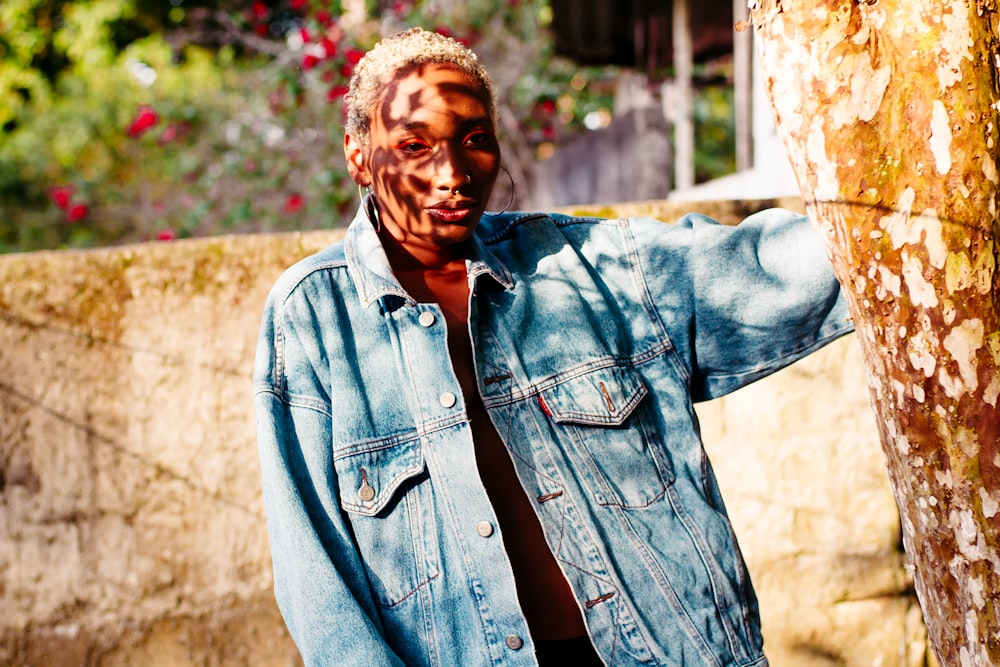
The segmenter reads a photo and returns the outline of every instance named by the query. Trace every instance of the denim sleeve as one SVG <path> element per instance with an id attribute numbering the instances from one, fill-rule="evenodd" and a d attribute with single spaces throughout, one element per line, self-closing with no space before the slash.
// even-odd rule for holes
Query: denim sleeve
<path id="1" fill-rule="evenodd" d="M 835 278 L 817 227 L 806 217 L 786 210 L 773 209 L 754 214 L 735 226 L 722 225 L 703 215 L 691 214 L 676 223 L 670 233 L 657 235 L 670 240 L 647 245 L 648 261 L 661 267 L 670 280 L 654 279 L 652 299 L 657 303 L 677 303 L 676 295 L 666 295 L 662 290 L 689 289 L 690 293 L 682 300 L 690 309 L 683 332 L 675 331 L 689 364 L 692 400 L 702 401 L 720 397 L 780 369 L 854 329 L 847 305 Z"/>
<path id="2" fill-rule="evenodd" d="M 330 409 L 312 392 L 297 390 L 316 383 L 301 364 L 294 369 L 295 376 L 290 383 L 283 365 L 291 346 L 304 347 L 295 331 L 294 318 L 282 318 L 274 304 L 270 302 L 264 316 L 258 344 L 254 391 L 257 414 L 258 445 L 274 575 L 275 594 L 281 613 L 306 665 L 399 665 L 403 664 L 386 643 L 362 565 L 339 507 L 332 460 Z M 303 357 L 301 350 L 291 357 Z"/>

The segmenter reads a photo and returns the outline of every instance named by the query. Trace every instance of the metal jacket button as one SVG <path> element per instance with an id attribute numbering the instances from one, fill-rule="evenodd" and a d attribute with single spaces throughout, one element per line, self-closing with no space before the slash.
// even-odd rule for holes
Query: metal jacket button
<path id="1" fill-rule="evenodd" d="M 370 484 L 368 480 L 366 471 L 362 468 L 361 473 L 362 478 L 361 485 L 358 491 L 359 498 L 364 502 L 370 502 L 375 498 L 376 494 L 374 489 Z"/>
<path id="2" fill-rule="evenodd" d="M 441 406 L 447 408 L 453 407 L 456 404 L 457 400 L 456 396 L 450 392 L 445 392 L 440 395 L 439 400 Z"/>
<path id="3" fill-rule="evenodd" d="M 505 642 L 508 648 L 515 650 L 519 650 L 523 645 L 523 640 L 519 636 L 514 634 L 511 634 L 506 637 Z"/>
<path id="4" fill-rule="evenodd" d="M 429 327 L 433 325 L 436 320 L 435 316 L 432 312 L 424 311 L 419 316 L 418 320 L 420 324 L 424 327 Z"/>
<path id="5" fill-rule="evenodd" d="M 492 524 L 487 521 L 482 521 L 477 524 L 477 531 L 479 535 L 485 538 L 489 537 L 493 534 L 494 530 Z"/>

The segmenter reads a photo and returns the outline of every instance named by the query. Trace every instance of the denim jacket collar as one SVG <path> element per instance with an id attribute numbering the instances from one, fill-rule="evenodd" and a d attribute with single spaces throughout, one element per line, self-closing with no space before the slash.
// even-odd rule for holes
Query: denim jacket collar
<path id="1" fill-rule="evenodd" d="M 354 283 L 361 303 L 367 307 L 381 300 L 383 308 L 389 309 L 386 297 L 394 297 L 411 306 L 416 302 L 403 288 L 393 274 L 383 247 L 366 211 L 367 196 L 348 228 L 343 241 L 348 271 Z M 514 288 L 514 280 L 509 268 L 482 242 L 477 233 L 467 242 L 467 263 L 470 287 L 474 289 L 480 276 L 487 276 L 502 288 L 509 290 Z"/>

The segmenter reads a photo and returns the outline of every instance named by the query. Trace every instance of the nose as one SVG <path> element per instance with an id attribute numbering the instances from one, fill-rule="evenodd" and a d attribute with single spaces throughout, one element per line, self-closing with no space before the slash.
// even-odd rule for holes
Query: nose
<path id="1" fill-rule="evenodd" d="M 440 191 L 456 193 L 465 185 L 471 181 L 468 171 L 453 150 L 442 147 L 439 154 L 434 175 L 434 187 Z"/>

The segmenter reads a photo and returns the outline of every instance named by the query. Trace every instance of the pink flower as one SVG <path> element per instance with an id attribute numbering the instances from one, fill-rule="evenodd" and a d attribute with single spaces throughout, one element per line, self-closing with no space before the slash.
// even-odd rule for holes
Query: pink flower
<path id="1" fill-rule="evenodd" d="M 63 185 L 61 186 L 54 186 L 49 189 L 49 195 L 59 208 L 66 209 L 69 205 L 72 197 L 75 192 L 75 187 L 71 185 Z"/>
<path id="2" fill-rule="evenodd" d="M 82 203 L 78 203 L 67 206 L 65 215 L 66 221 L 71 223 L 80 221 L 88 215 L 89 209 L 87 205 Z"/>
<path id="3" fill-rule="evenodd" d="M 160 118 L 154 109 L 147 105 L 142 105 L 137 112 L 128 129 L 128 136 L 132 137 L 136 137 L 140 136 L 159 122 Z"/>
<path id="4" fill-rule="evenodd" d="M 180 131 L 179 126 L 175 124 L 171 124 L 166 127 L 160 135 L 158 142 L 161 146 L 167 144 L 177 139 L 180 135 Z"/>
<path id="5" fill-rule="evenodd" d="M 168 228 L 157 231 L 155 235 L 155 239 L 159 241 L 170 241 L 175 240 L 177 236 L 175 231 L 171 228 Z"/>
<path id="6" fill-rule="evenodd" d="M 284 212 L 288 214 L 293 214 L 298 212 L 305 206 L 305 199 L 301 194 L 293 193 L 287 197 L 284 207 Z"/>

